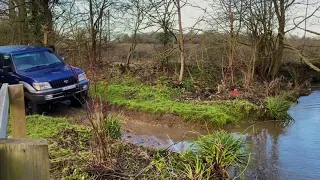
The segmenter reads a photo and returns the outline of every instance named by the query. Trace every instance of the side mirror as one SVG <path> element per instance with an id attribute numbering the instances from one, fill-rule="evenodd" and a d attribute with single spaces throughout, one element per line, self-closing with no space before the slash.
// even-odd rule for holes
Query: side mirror
<path id="1" fill-rule="evenodd" d="M 4 72 L 12 72 L 13 70 L 11 66 L 4 66 L 3 69 Z"/>

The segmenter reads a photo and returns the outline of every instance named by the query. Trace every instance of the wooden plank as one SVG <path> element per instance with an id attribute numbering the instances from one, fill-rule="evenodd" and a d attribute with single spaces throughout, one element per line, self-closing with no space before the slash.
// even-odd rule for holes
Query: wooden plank
<path id="1" fill-rule="evenodd" d="M 27 137 L 26 128 L 26 118 L 25 111 L 24 92 L 22 83 L 17 85 L 10 85 L 8 88 L 10 104 L 10 115 L 12 123 L 12 137 L 15 138 L 25 138 Z"/>
<path id="2" fill-rule="evenodd" d="M 2 86 L 0 92 L 0 138 L 6 138 L 7 134 L 6 135 L 7 131 L 8 115 L 9 107 L 9 103 L 8 88 L 8 84 L 2 84 Z"/>
<path id="3" fill-rule="evenodd" d="M 50 179 L 49 168 L 49 164 L 48 145 L 46 140 L 24 139 L 0 139 L 0 179 L 3 180 L 46 180 Z"/>

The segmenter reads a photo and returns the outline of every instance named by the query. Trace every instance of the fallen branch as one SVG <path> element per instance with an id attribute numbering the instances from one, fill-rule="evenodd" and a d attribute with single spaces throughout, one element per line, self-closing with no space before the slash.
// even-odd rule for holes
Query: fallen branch
<path id="1" fill-rule="evenodd" d="M 319 68 L 310 62 L 310 60 L 309 60 L 299 51 L 300 50 L 294 47 L 290 44 L 289 46 L 288 44 L 288 48 L 292 50 L 300 57 L 303 62 L 309 66 L 309 67 L 318 72 L 320 72 L 320 68 Z"/>

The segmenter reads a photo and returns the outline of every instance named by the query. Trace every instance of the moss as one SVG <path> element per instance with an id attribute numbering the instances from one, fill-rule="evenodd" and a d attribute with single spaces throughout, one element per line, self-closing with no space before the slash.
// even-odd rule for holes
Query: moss
<path id="1" fill-rule="evenodd" d="M 205 121 L 210 122 L 215 125 L 224 125 L 230 123 L 236 124 L 248 118 L 251 113 L 259 108 L 248 101 L 238 101 L 240 100 L 228 101 L 213 102 L 210 104 L 204 104 L 188 101 L 180 101 L 174 100 L 174 97 L 179 96 L 181 93 L 179 89 L 171 88 L 165 85 L 158 84 L 154 86 L 147 85 L 138 83 L 138 82 L 128 84 L 127 82 L 123 83 L 113 83 L 107 84 L 102 82 L 97 84 L 96 92 L 92 94 L 98 95 L 107 100 L 111 105 L 124 106 L 129 109 L 139 110 L 152 113 L 165 114 L 169 113 L 178 115 L 186 120 L 202 122 Z"/>

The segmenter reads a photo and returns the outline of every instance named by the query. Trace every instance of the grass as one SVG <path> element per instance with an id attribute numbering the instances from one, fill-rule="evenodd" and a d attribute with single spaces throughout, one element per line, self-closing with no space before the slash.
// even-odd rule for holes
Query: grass
<path id="1" fill-rule="evenodd" d="M 126 107 L 127 109 L 140 110 L 146 112 L 162 114 L 174 114 L 179 116 L 186 120 L 202 122 L 206 121 L 215 125 L 236 124 L 249 118 L 251 114 L 259 108 L 252 103 L 243 100 L 225 101 L 214 102 L 208 105 L 195 102 L 174 100 L 174 98 L 179 96 L 181 92 L 179 89 L 171 88 L 165 85 L 158 84 L 153 86 L 139 83 L 139 82 L 130 79 L 129 81 L 112 83 L 109 84 L 101 82 L 97 84 L 94 95 L 98 95 L 113 105 L 122 106 Z"/>
<path id="2" fill-rule="evenodd" d="M 92 150 L 93 141 L 92 142 L 93 135 L 91 127 L 69 124 L 66 118 L 56 118 L 38 115 L 27 116 L 27 130 L 29 138 L 47 138 L 49 145 L 50 171 L 52 179 L 63 179 L 67 180 L 84 179 L 111 179 L 115 177 L 122 177 L 125 179 L 162 179 L 166 178 L 173 179 L 202 179 L 215 176 L 220 174 L 228 176 L 224 170 L 232 166 L 237 166 L 244 163 L 245 153 L 243 150 L 243 142 L 242 140 L 224 132 L 218 132 L 208 136 L 204 136 L 194 142 L 188 151 L 182 154 L 165 151 L 167 155 L 164 157 L 162 151 L 157 151 L 153 149 L 144 148 L 118 140 L 114 139 L 109 142 L 110 148 L 110 158 L 113 164 L 109 165 L 104 163 L 98 164 L 93 164 L 93 158 L 96 156 Z M 109 116 L 107 120 L 111 129 L 114 130 L 115 138 L 118 134 L 118 127 L 119 118 L 114 116 Z"/>
<path id="3" fill-rule="evenodd" d="M 31 116 L 27 116 L 27 133 L 29 138 L 44 138 L 48 140 L 50 167 L 50 174 L 52 179 L 76 180 L 99 179 L 111 179 L 115 176 L 119 176 L 116 171 L 111 170 L 114 169 L 119 169 L 127 174 L 137 174 L 150 164 L 151 160 L 151 154 L 155 152 L 155 150 L 139 147 L 135 145 L 126 143 L 118 139 L 114 139 L 109 142 L 110 148 L 110 158 L 113 162 L 112 166 L 106 166 L 106 164 L 94 164 L 94 159 L 95 155 L 93 149 L 95 149 L 93 139 L 93 133 L 92 128 L 86 126 L 70 124 L 66 118 L 57 118 L 39 115 L 35 115 Z M 109 135 L 115 138 L 119 138 L 120 129 L 119 118 L 115 116 L 109 116 L 105 122 L 109 124 L 106 127 L 109 132 Z M 143 176 L 148 177 L 155 173 L 145 172 L 140 174 Z M 10 125 L 7 132 L 10 136 Z"/>
<path id="4" fill-rule="evenodd" d="M 195 140 L 187 150 L 181 154 L 175 156 L 173 155 L 165 155 L 157 154 L 153 162 L 157 169 L 164 179 L 175 179 L 171 177 L 174 175 L 178 177 L 177 179 L 190 179 L 194 180 L 211 179 L 230 179 L 233 175 L 229 175 L 228 171 L 231 167 L 240 169 L 241 170 L 245 170 L 245 165 L 248 165 L 249 156 L 245 147 L 245 142 L 243 138 L 239 138 L 223 131 L 217 131 L 212 134 L 200 137 L 199 139 Z"/>
<path id="5" fill-rule="evenodd" d="M 288 120 L 292 119 L 292 118 L 288 112 L 289 107 L 290 109 L 291 104 L 292 103 L 280 97 L 270 97 L 266 99 L 266 106 L 268 110 L 268 114 L 271 119 L 276 120 Z"/>
<path id="6" fill-rule="evenodd" d="M 47 116 L 35 115 L 31 116 L 27 116 L 27 134 L 29 138 L 50 138 L 54 136 L 63 129 L 67 128 L 71 128 L 72 126 L 73 125 L 69 124 L 67 120 L 63 118 L 55 118 Z"/>
<path id="7" fill-rule="evenodd" d="M 50 170 L 51 176 L 55 179 L 88 179 L 89 175 L 85 172 L 86 165 L 92 156 L 91 154 L 90 147 L 91 131 L 89 127 L 82 126 L 78 125 L 73 125 L 68 122 L 66 118 L 55 118 L 46 116 L 38 115 L 31 116 L 27 116 L 27 134 L 29 138 L 44 138 L 48 140 L 49 155 L 50 161 Z"/>
<path id="8" fill-rule="evenodd" d="M 110 115 L 106 118 L 105 123 L 105 127 L 107 130 L 107 132 L 108 136 L 112 138 L 113 139 L 120 139 L 122 135 L 121 130 L 121 121 L 119 117 L 118 116 Z"/>

